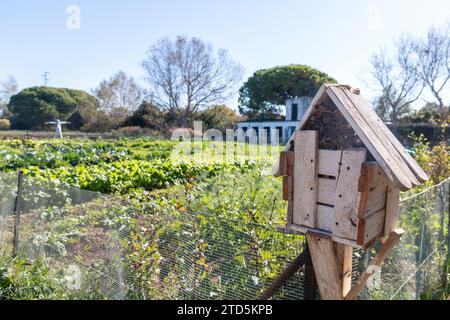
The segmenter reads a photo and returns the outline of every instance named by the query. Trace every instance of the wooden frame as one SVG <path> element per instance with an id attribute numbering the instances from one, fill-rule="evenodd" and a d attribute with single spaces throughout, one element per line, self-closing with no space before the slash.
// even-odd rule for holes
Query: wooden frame
<path id="1" fill-rule="evenodd" d="M 395 228 L 398 215 L 398 209 L 395 205 L 399 190 L 391 183 L 381 167 L 375 162 L 365 162 L 366 154 L 365 149 L 337 150 L 323 150 L 309 147 L 316 156 L 305 158 L 309 164 L 301 166 L 301 154 L 305 150 L 289 151 L 282 151 L 280 157 L 280 171 L 283 175 L 283 199 L 289 202 L 289 212 L 288 228 L 297 232 L 313 232 L 327 236 L 340 243 L 360 247 L 366 247 Z M 294 138 L 298 145 L 302 142 L 305 149 L 305 139 L 311 139 L 313 144 L 317 143 L 317 134 L 312 131 L 299 131 Z M 295 167 L 300 168 L 295 176 Z M 301 181 L 296 186 L 294 181 Z M 387 190 L 392 190 L 390 196 Z M 304 212 L 307 206 L 309 212 Z M 388 215 L 389 219 L 384 218 Z"/>

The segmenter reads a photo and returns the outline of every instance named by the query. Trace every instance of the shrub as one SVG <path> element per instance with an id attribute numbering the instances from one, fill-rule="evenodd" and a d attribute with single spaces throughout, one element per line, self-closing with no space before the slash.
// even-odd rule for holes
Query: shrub
<path id="1" fill-rule="evenodd" d="M 116 130 L 115 132 L 119 135 L 121 135 L 129 137 L 135 137 L 149 134 L 151 133 L 147 130 L 138 126 L 126 126 L 128 127 L 123 127 Z"/>
<path id="2" fill-rule="evenodd" d="M 8 130 L 10 127 L 10 121 L 7 119 L 0 119 L 0 130 Z"/>
<path id="3" fill-rule="evenodd" d="M 435 147 L 431 147 L 429 141 L 422 134 L 418 136 L 413 133 L 410 137 L 413 141 L 412 154 L 421 167 L 429 174 L 430 178 L 429 184 L 437 184 L 450 176 L 450 150 L 445 140 L 440 141 Z"/>

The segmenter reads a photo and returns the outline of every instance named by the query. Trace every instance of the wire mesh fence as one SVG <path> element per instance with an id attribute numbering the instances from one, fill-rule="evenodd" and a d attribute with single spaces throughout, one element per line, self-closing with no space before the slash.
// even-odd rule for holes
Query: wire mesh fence
<path id="1" fill-rule="evenodd" d="M 297 257 L 306 252 L 304 236 L 280 231 L 277 225 L 263 225 L 252 222 L 226 218 L 205 212 L 191 212 L 182 208 L 177 209 L 160 207 L 110 195 L 78 189 L 59 182 L 43 182 L 25 176 L 19 189 L 17 174 L 1 174 L 0 179 L 0 234 L 1 254 L 5 257 L 11 256 L 14 250 L 14 237 L 16 233 L 16 255 L 31 261 L 43 261 L 64 292 L 64 297 L 74 299 L 256 299 L 273 287 L 274 282 Z M 416 299 L 445 290 L 448 253 L 448 227 L 449 179 L 441 184 L 402 201 L 400 224 L 407 232 L 379 271 L 373 278 L 359 299 Z M 301 264 L 271 292 L 272 299 L 319 299 L 310 258 L 305 256 Z M 354 250 L 354 281 L 380 247 L 379 242 L 367 251 Z M 16 219 L 18 213 L 21 221 Z"/>
<path id="2" fill-rule="evenodd" d="M 400 204 L 400 219 L 399 224 L 406 232 L 392 251 L 382 266 L 372 278 L 365 291 L 360 298 L 371 299 L 439 299 L 446 298 L 449 256 L 448 257 L 449 239 L 448 235 L 449 213 L 449 192 L 450 180 L 448 179 L 417 194 L 403 198 Z M 355 270 L 360 270 L 381 247 L 381 242 L 377 242 L 366 252 L 355 252 Z"/>

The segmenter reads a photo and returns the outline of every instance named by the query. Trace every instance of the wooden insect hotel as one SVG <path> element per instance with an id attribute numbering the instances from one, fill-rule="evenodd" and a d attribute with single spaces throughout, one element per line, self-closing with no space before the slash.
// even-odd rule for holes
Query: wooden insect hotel
<path id="1" fill-rule="evenodd" d="M 307 240 L 319 290 L 322 299 L 353 299 L 362 291 L 368 279 L 381 264 L 404 231 L 397 228 L 399 201 L 399 193 L 421 184 L 428 179 L 427 175 L 404 148 L 383 122 L 361 96 L 359 90 L 348 85 L 322 85 L 296 130 L 282 153 L 275 174 L 283 177 L 283 197 L 288 203 L 287 228 L 293 231 L 305 233 Z M 380 238 L 384 243 L 373 260 L 352 287 L 351 283 L 353 247 L 367 248 Z"/>

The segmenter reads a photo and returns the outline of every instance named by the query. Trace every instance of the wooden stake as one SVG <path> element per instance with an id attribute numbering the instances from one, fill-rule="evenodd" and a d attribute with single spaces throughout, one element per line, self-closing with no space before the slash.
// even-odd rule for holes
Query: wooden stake
<path id="1" fill-rule="evenodd" d="M 309 232 L 306 235 L 314 268 L 316 279 L 321 297 L 324 300 L 343 300 L 343 268 L 340 259 L 336 253 L 336 248 L 335 243 L 331 240 Z M 346 253 L 339 256 L 342 257 L 346 256 Z"/>
<path id="2" fill-rule="evenodd" d="M 349 292 L 345 297 L 345 300 L 352 300 L 356 298 L 360 294 L 364 288 L 369 278 L 374 274 L 384 261 L 392 249 L 395 245 L 400 239 L 404 232 L 404 229 L 396 229 L 391 232 L 388 238 L 383 245 L 376 256 L 372 260 L 368 266 L 361 274 L 359 278 Z"/>
<path id="3" fill-rule="evenodd" d="M 342 296 L 344 297 L 347 295 L 351 288 L 352 263 L 353 247 L 339 243 L 335 243 L 337 257 L 338 259 L 338 263 L 341 269 L 342 287 Z"/>

